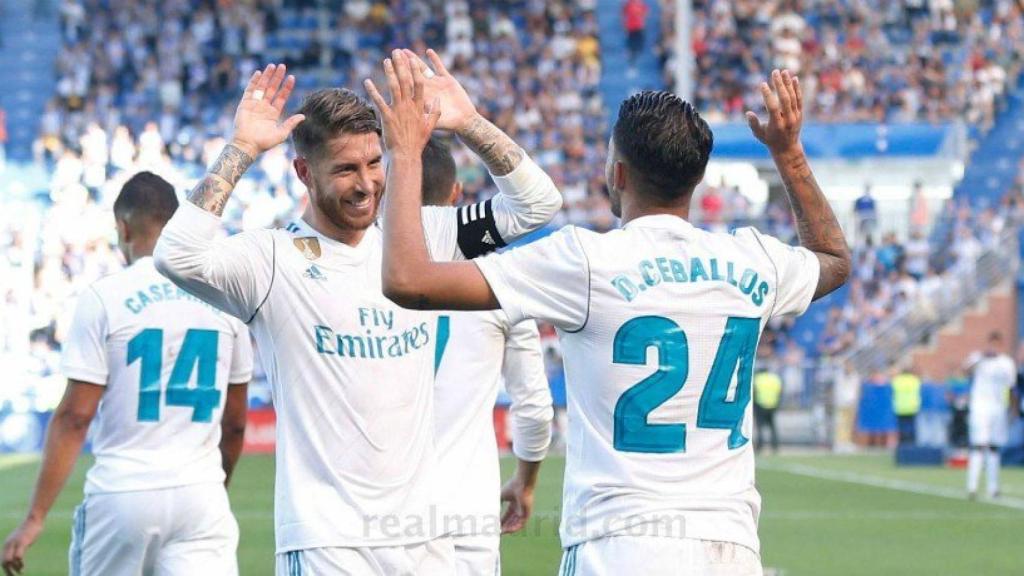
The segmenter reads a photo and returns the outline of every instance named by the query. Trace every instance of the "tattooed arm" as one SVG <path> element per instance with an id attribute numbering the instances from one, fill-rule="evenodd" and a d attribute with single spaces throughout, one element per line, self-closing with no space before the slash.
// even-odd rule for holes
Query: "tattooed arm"
<path id="1" fill-rule="evenodd" d="M 254 160 L 253 156 L 247 153 L 234 143 L 229 143 L 223 150 L 211 169 L 207 174 L 188 195 L 188 200 L 197 206 L 218 216 L 222 216 L 224 208 L 231 193 L 238 181 Z"/>
<path id="2" fill-rule="evenodd" d="M 253 320 L 265 301 L 273 284 L 276 253 L 272 233 L 264 230 L 249 231 L 223 238 L 220 217 L 233 189 L 246 170 L 260 153 L 281 143 L 303 118 L 298 114 L 279 124 L 278 119 L 294 83 L 294 77 L 285 78 L 285 66 L 269 66 L 265 71 L 254 74 L 236 111 L 234 136 L 208 173 L 190 194 L 163 229 L 154 252 L 154 263 L 159 272 L 188 292 L 211 305 L 246 322 Z"/>
<path id="3" fill-rule="evenodd" d="M 820 262 L 820 271 L 814 299 L 821 298 L 844 284 L 851 272 L 851 256 L 842 230 L 830 205 L 817 183 L 800 142 L 799 136 L 802 119 L 802 93 L 798 80 L 787 72 L 775 70 L 772 74 L 772 87 L 763 82 L 760 88 L 765 105 L 769 113 L 769 121 L 763 125 L 753 112 L 747 112 L 748 123 L 755 137 L 767 145 L 787 191 L 793 212 L 801 245 L 814 253 Z"/>
<path id="4" fill-rule="evenodd" d="M 818 284 L 813 298 L 818 299 L 840 287 L 847 279 L 851 271 L 851 256 L 842 230 L 827 200 L 817 183 L 804 154 L 800 153 L 780 154 L 774 158 L 788 194 L 797 226 L 798 237 L 801 245 L 815 253 L 821 266 Z"/>
<path id="5" fill-rule="evenodd" d="M 424 102 L 439 107 L 440 117 L 436 128 L 455 133 L 487 166 L 499 193 L 477 207 L 447 208 L 432 210 L 443 213 L 438 222 L 457 222 L 457 248 L 447 241 L 452 234 L 440 233 L 436 227 L 428 227 L 428 242 L 433 256 L 441 260 L 470 258 L 483 254 L 547 225 L 562 207 L 562 197 L 551 178 L 506 134 L 478 113 L 467 92 L 445 67 L 439 56 L 430 49 L 427 53 L 430 66 L 410 50 L 402 50 L 392 53 L 392 59 L 401 58 L 421 73 Z M 451 215 L 457 210 L 470 211 L 472 217 L 459 216 L 457 220 Z"/>
<path id="6" fill-rule="evenodd" d="M 481 115 L 477 114 L 464 129 L 457 132 L 459 139 L 483 161 L 493 176 L 504 176 L 510 173 L 518 166 L 525 156 L 524 152 L 510 137 Z"/>
<path id="7" fill-rule="evenodd" d="M 235 114 L 233 139 L 224 149 L 208 173 L 188 195 L 188 201 L 220 217 L 228 199 L 238 181 L 259 154 L 282 143 L 296 126 L 305 118 L 301 115 L 295 115 L 279 123 L 285 104 L 295 85 L 294 76 L 286 76 L 286 67 L 282 65 L 268 65 L 264 71 L 255 73 L 247 86 Z"/>

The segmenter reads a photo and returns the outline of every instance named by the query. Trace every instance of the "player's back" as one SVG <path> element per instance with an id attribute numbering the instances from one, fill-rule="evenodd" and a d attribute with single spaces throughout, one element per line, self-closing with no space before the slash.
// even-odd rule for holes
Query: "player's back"
<path id="1" fill-rule="evenodd" d="M 439 317 L 435 385 L 435 444 L 438 457 L 439 480 L 438 487 L 445 496 L 443 500 L 449 513 L 460 515 L 479 525 L 456 527 L 459 532 L 476 533 L 486 529 L 495 530 L 496 526 L 485 527 L 479 522 L 498 518 L 499 512 L 498 491 L 500 487 L 497 446 L 494 440 L 493 409 L 498 393 L 505 342 L 505 334 L 500 311 L 446 313 Z"/>
<path id="2" fill-rule="evenodd" d="M 142 258 L 126 269 L 99 280 L 82 294 L 65 353 L 64 370 L 68 378 L 106 386 L 93 427 L 92 449 L 97 461 L 87 475 L 86 494 L 158 489 L 224 480 L 219 449 L 220 423 L 228 383 L 244 383 L 250 377 L 252 360 L 248 332 L 241 322 L 190 296 L 156 271 L 151 258 Z"/>
<path id="3" fill-rule="evenodd" d="M 752 429 L 751 386 L 754 358 L 761 330 L 771 316 L 801 313 L 809 303 L 817 283 L 818 262 L 811 252 L 792 248 L 747 228 L 732 235 L 707 233 L 674 216 L 660 215 L 636 219 L 623 228 L 602 235 L 578 229 L 564 234 L 582 251 L 582 265 L 587 266 L 586 310 L 581 327 L 560 327 L 567 383 L 570 428 L 562 529 L 564 546 L 630 529 L 629 533 L 735 542 L 758 550 L 756 526 L 760 502 L 754 483 L 754 458 L 750 440 Z"/>
<path id="4" fill-rule="evenodd" d="M 1016 368 L 1012 359 L 1004 353 L 992 356 L 981 356 L 974 365 L 971 385 L 969 406 L 971 411 L 998 411 L 1007 409 L 1009 398 L 1009 392 L 1016 382 Z"/>

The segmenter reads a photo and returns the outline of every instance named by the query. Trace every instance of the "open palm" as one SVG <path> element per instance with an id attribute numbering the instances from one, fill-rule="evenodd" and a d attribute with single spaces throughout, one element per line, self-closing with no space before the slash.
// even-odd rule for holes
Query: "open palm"
<path id="1" fill-rule="evenodd" d="M 432 67 L 428 65 L 411 50 L 402 50 L 413 65 L 418 67 L 424 76 L 423 85 L 425 102 L 439 101 L 441 116 L 436 128 L 457 133 L 461 130 L 467 128 L 478 112 L 468 94 L 456 78 L 449 73 L 438 54 L 432 50 L 426 51 Z"/>
<path id="2" fill-rule="evenodd" d="M 287 101 L 295 86 L 295 76 L 286 76 L 286 65 L 269 64 L 264 71 L 255 72 L 247 85 L 241 101 L 237 107 L 234 122 L 234 143 L 254 157 L 284 142 L 295 127 L 304 119 L 303 115 L 293 115 L 283 122 L 280 121 Z"/>

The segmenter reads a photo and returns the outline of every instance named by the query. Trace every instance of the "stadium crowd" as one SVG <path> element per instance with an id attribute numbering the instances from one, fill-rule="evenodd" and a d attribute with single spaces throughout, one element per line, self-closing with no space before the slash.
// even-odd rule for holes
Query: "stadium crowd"
<path id="1" fill-rule="evenodd" d="M 567 202 L 552 226 L 574 223 L 605 231 L 615 225 L 602 182 L 607 121 L 599 90 L 601 59 L 594 0 L 515 3 L 500 7 L 481 2 L 426 0 L 412 2 L 348 1 L 323 13 L 276 0 L 243 3 L 184 0 L 109 1 L 67 0 L 61 4 L 63 47 L 57 62 L 57 91 L 41 119 L 36 161 L 51 166 L 50 205 L 28 202 L 0 216 L 0 316 L 0 356 L 60 389 L 58 353 L 73 296 L 95 279 L 120 266 L 109 209 L 123 181 L 137 170 L 152 170 L 185 190 L 222 149 L 241 81 L 268 57 L 286 62 L 298 77 L 300 91 L 326 84 L 354 86 L 359 78 L 376 75 L 380 49 L 399 44 L 436 47 L 492 120 L 517 139 L 551 175 Z M 1007 77 L 1016 77 L 1024 35 L 1019 10 L 1002 1 L 985 3 L 988 11 L 948 12 L 940 2 L 868 1 L 845 3 L 697 1 L 693 48 L 699 53 L 697 105 L 710 120 L 735 117 L 751 106 L 752 84 L 774 65 L 801 70 L 813 103 L 812 114 L 823 120 L 941 119 L 963 114 L 976 121 L 991 117 L 993 103 L 962 100 L 982 88 L 999 94 Z M 949 207 L 954 230 L 953 261 L 936 251 L 923 233 L 925 223 L 912 209 L 912 236 L 901 243 L 892 232 L 857 235 L 867 240 L 855 247 L 856 270 L 845 305 L 831 309 L 824 335 L 816 347 L 806 348 L 779 322 L 764 334 L 762 360 L 776 364 L 789 381 L 799 378 L 806 355 L 836 355 L 869 338 L 872 329 L 913 301 L 935 295 L 944 273 L 971 262 L 1002 227 L 1022 221 L 1020 187 L 1006 200 L 1014 212 L 988 210 L 975 219 L 965 207 Z M 302 210 L 305 194 L 290 165 L 291 150 L 281 147 L 263 155 L 233 196 L 226 223 L 235 230 L 281 225 Z M 786 203 L 770 203 L 757 211 L 736 188 L 708 183 L 698 191 L 694 221 L 716 231 L 752 223 L 786 241 L 796 239 Z M 455 148 L 468 202 L 494 193 L 485 169 L 465 151 Z M 672 3 L 662 0 L 660 49 L 665 60 L 671 60 Z M 28 383 L 25 390 L 11 390 L 12 397 L 48 396 L 44 388 Z M 962 73 L 951 73 L 956 54 L 965 54 Z M 910 22 L 916 32 L 896 39 L 900 25 Z M 954 84 L 937 86 L 937 74 Z M 753 43 L 737 41 L 745 33 Z"/>
<path id="2" fill-rule="evenodd" d="M 775 66 L 797 71 L 803 84 L 810 117 L 826 122 L 872 122 L 943 121 L 962 118 L 985 129 L 991 126 L 1000 101 L 1021 70 L 1021 56 L 1024 52 L 1024 20 L 1020 3 L 1009 0 L 958 2 L 951 0 L 857 0 L 842 2 L 815 0 L 695 0 L 692 44 L 697 70 L 695 102 L 709 120 L 741 120 L 744 111 L 758 108 L 756 85 Z M 674 2 L 662 0 L 662 39 L 658 45 L 667 86 L 673 86 L 675 69 L 673 20 Z"/>

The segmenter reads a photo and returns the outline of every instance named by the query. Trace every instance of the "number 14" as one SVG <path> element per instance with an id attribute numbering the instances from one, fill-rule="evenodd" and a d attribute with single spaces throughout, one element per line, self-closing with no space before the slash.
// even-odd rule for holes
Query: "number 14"
<path id="1" fill-rule="evenodd" d="M 211 423 L 213 411 L 220 404 L 221 392 L 216 387 L 217 354 L 219 333 L 214 330 L 188 329 L 167 385 L 166 396 L 167 405 L 193 407 L 192 422 Z M 140 359 L 140 390 L 137 417 L 138 421 L 155 422 L 160 420 L 161 379 L 163 356 L 163 330 L 150 328 L 142 331 L 129 341 L 126 362 L 129 366 Z M 188 387 L 192 372 L 198 369 L 195 389 Z"/>

